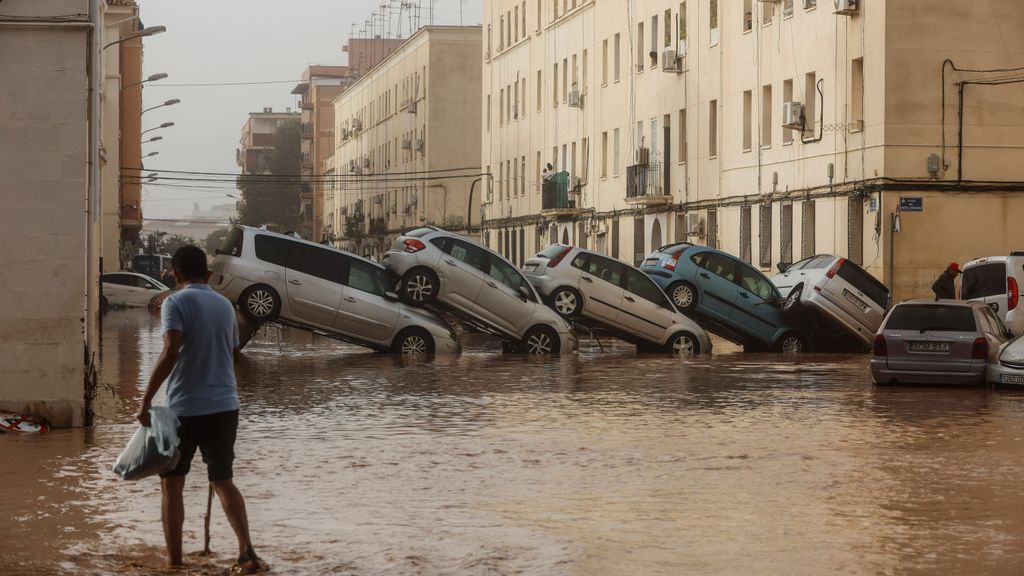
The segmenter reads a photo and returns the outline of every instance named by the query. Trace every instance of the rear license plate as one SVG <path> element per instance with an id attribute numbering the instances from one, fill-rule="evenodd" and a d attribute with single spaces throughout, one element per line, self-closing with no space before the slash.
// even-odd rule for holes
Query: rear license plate
<path id="1" fill-rule="evenodd" d="M 535 271 L 537 267 L 538 266 L 533 264 L 529 264 L 524 266 L 523 270 L 524 272 L 529 273 Z"/>
<path id="2" fill-rule="evenodd" d="M 1000 382 L 1004 384 L 1013 384 L 1024 385 L 1024 375 L 1018 375 L 1002 374 L 1000 377 Z"/>
<path id="3" fill-rule="evenodd" d="M 948 353 L 950 349 L 950 344 L 947 342 L 935 342 L 926 341 L 922 342 L 910 342 L 910 352 L 944 352 Z"/>
<path id="4" fill-rule="evenodd" d="M 659 258 L 648 258 L 643 261 L 643 265 L 657 265 Z"/>
<path id="5" fill-rule="evenodd" d="M 843 291 L 843 295 L 846 300 L 859 308 L 864 312 L 868 312 L 869 306 L 865 302 L 855 295 L 848 290 L 844 289 Z"/>

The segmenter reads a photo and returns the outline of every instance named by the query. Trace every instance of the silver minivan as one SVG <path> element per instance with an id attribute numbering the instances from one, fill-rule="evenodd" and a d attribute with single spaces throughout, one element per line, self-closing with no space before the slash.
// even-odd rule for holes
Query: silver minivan
<path id="1" fill-rule="evenodd" d="M 349 253 L 297 238 L 246 226 L 233 226 L 216 255 L 210 279 L 211 286 L 237 305 L 244 314 L 257 321 L 277 321 L 308 329 L 319 330 L 339 339 L 378 350 L 407 354 L 459 352 L 461 348 L 456 335 L 449 325 L 433 313 L 404 305 L 393 291 L 393 284 L 382 266 Z"/>
<path id="2" fill-rule="evenodd" d="M 1024 286 L 1024 252 L 1015 251 L 1008 256 L 994 256 L 974 259 L 966 263 L 962 268 L 961 291 L 960 297 L 965 300 L 974 300 L 985 302 L 1013 333 L 1019 335 L 1024 333 L 1024 307 L 1020 306 L 1020 288 Z"/>
<path id="3" fill-rule="evenodd" d="M 642 348 L 655 347 L 678 354 L 693 355 L 711 352 L 712 344 L 709 334 L 695 322 L 678 311 L 660 287 L 640 270 L 621 261 L 581 248 L 556 243 L 526 260 L 522 271 L 530 282 L 553 309 L 565 318 L 581 318 L 598 324 L 615 335 Z"/>
<path id="4" fill-rule="evenodd" d="M 809 257 L 790 266 L 780 265 L 781 272 L 770 279 L 786 298 L 782 311 L 789 319 L 807 321 L 807 314 L 819 314 L 833 325 L 837 325 L 850 335 L 866 350 L 872 346 L 874 337 L 886 314 L 890 298 L 888 288 L 855 263 L 837 256 L 824 254 Z"/>

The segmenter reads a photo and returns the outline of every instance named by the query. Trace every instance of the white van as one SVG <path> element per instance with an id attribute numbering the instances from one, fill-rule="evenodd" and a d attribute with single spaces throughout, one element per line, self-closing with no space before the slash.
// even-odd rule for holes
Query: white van
<path id="1" fill-rule="evenodd" d="M 962 266 L 961 291 L 960 297 L 965 300 L 975 300 L 985 302 L 1001 318 L 1009 329 L 1016 335 L 1024 334 L 1024 311 L 1020 305 L 1020 289 L 1024 284 L 1024 252 L 1016 251 L 1007 256 L 994 256 L 974 259 Z"/>

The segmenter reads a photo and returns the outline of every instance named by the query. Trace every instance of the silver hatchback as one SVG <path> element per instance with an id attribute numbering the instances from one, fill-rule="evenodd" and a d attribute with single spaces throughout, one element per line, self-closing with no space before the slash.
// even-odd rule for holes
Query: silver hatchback
<path id="1" fill-rule="evenodd" d="M 449 325 L 433 313 L 404 305 L 399 300 L 388 275 L 382 266 L 349 253 L 296 238 L 246 226 L 235 226 L 230 231 L 214 260 L 210 283 L 213 288 L 237 304 L 243 313 L 256 321 L 276 321 L 306 329 L 319 331 L 339 339 L 378 350 L 407 354 L 458 352 L 462 349 L 456 335 Z"/>
<path id="2" fill-rule="evenodd" d="M 873 379 L 876 384 L 912 384 L 979 385 L 984 383 L 987 365 L 991 362 L 995 363 L 1001 347 L 1009 338 L 1006 329 L 988 306 L 982 303 L 951 300 L 912 300 L 901 303 L 891 310 L 874 340 L 873 353 L 870 364 Z"/>
<path id="3" fill-rule="evenodd" d="M 400 236 L 383 257 L 383 262 L 389 271 L 400 278 L 399 293 L 406 301 L 418 306 L 442 305 L 477 329 L 498 335 L 512 344 L 512 348 L 535 354 L 552 354 L 575 351 L 579 344 L 568 323 L 547 307 L 516 267 L 498 254 L 467 238 L 433 227 L 424 227 Z"/>
<path id="4" fill-rule="evenodd" d="M 641 346 L 657 346 L 667 351 L 687 355 L 711 352 L 712 344 L 708 333 L 696 323 L 676 310 L 662 289 L 640 270 L 625 263 L 585 249 L 556 243 L 526 261 L 523 269 L 527 278 L 555 311 L 565 318 L 581 317 L 598 324 L 623 339 Z"/>

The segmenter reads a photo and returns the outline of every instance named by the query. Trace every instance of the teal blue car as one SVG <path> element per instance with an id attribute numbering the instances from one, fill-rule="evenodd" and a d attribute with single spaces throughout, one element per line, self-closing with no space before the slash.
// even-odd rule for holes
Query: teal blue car
<path id="1" fill-rule="evenodd" d="M 742 345 L 749 350 L 771 350 L 790 354 L 810 351 L 810 342 L 805 331 L 784 319 L 781 307 L 785 299 L 768 278 L 755 268 L 727 253 L 712 248 L 686 243 L 678 243 L 661 247 L 646 258 L 640 268 L 664 290 L 678 309 L 695 320 L 709 331 Z"/>

